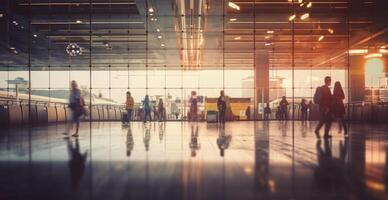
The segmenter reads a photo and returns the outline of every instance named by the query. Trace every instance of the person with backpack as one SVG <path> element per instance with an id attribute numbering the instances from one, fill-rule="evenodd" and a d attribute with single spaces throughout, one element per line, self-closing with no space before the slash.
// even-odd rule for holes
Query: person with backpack
<path id="1" fill-rule="evenodd" d="M 345 98 L 345 96 L 340 82 L 339 81 L 335 82 L 333 94 L 333 114 L 335 118 L 339 120 L 339 130 L 341 130 L 343 126 L 345 137 L 349 136 L 348 135 L 348 130 L 346 122 L 344 117 L 345 115 L 345 106 L 343 102 L 343 101 Z"/>
<path id="2" fill-rule="evenodd" d="M 70 134 L 70 132 L 74 125 L 75 124 L 76 129 L 74 134 L 71 135 L 74 137 L 78 137 L 79 126 L 80 122 L 80 118 L 84 113 L 85 115 L 85 110 L 84 105 L 85 107 L 85 102 L 82 96 L 81 97 L 81 92 L 76 81 L 74 80 L 72 81 L 71 82 L 71 89 L 69 99 L 69 108 L 71 109 L 72 113 L 72 123 L 69 125 L 67 133 L 63 133 L 66 135 Z"/>
<path id="3" fill-rule="evenodd" d="M 149 117 L 149 121 L 151 121 L 152 120 L 151 115 L 151 107 L 149 97 L 148 95 L 145 95 L 145 97 L 142 103 L 143 103 L 143 112 L 144 116 L 143 121 L 145 124 L 147 121 L 147 117 Z"/>
<path id="4" fill-rule="evenodd" d="M 317 88 L 315 93 L 314 96 L 314 103 L 319 104 L 319 107 L 320 119 L 315 129 L 315 134 L 317 138 L 321 138 L 319 132 L 323 125 L 325 125 L 324 133 L 324 137 L 325 139 L 330 138 L 329 131 L 331 126 L 332 118 L 332 95 L 331 91 L 329 87 L 331 84 L 331 77 L 327 75 L 324 79 L 325 84 L 322 86 Z"/>

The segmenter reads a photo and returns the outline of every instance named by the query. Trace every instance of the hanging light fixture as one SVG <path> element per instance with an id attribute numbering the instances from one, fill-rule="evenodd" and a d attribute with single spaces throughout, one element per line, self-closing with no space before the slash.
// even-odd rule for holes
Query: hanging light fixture
<path id="1" fill-rule="evenodd" d="M 235 9 L 236 10 L 240 10 L 240 7 L 236 4 L 232 2 L 229 2 L 228 5 L 229 7 Z"/>
<path id="2" fill-rule="evenodd" d="M 322 41 L 324 38 L 324 36 L 322 34 L 318 39 L 318 41 Z"/>
<path id="3" fill-rule="evenodd" d="M 73 56 L 77 56 L 82 55 L 82 51 L 83 51 L 81 47 L 77 44 L 75 43 L 72 43 L 68 44 L 66 48 L 66 53 L 67 51 L 68 55 Z"/>
<path id="4" fill-rule="evenodd" d="M 305 19 L 309 18 L 309 13 L 306 13 L 300 16 L 301 21 L 302 20 L 306 20 Z"/>
<path id="5" fill-rule="evenodd" d="M 289 17 L 289 21 L 291 21 L 295 19 L 296 17 L 296 15 L 294 14 Z"/>

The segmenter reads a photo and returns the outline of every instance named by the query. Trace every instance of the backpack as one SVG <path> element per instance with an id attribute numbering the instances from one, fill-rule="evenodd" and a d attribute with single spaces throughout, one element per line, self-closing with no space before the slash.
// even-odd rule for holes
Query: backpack
<path id="1" fill-rule="evenodd" d="M 317 87 L 314 95 L 313 100 L 315 104 L 319 104 L 321 99 L 322 94 L 322 90 L 321 87 Z"/>

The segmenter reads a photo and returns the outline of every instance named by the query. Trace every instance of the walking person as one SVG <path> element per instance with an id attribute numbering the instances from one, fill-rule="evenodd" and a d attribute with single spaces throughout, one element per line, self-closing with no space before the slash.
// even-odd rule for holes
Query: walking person
<path id="1" fill-rule="evenodd" d="M 331 126 L 332 118 L 332 99 L 333 99 L 330 88 L 329 87 L 331 84 L 331 78 L 332 77 L 328 76 L 324 78 L 324 85 L 320 87 L 317 88 L 315 93 L 314 96 L 314 102 L 319 105 L 320 120 L 316 127 L 315 132 L 316 137 L 320 139 L 320 135 L 319 132 L 323 125 L 325 125 L 324 133 L 324 137 L 325 139 L 330 138 L 329 131 Z"/>
<path id="2" fill-rule="evenodd" d="M 160 97 L 158 104 L 158 112 L 157 110 L 158 118 L 159 122 L 165 121 L 165 110 L 163 101 Z"/>
<path id="3" fill-rule="evenodd" d="M 195 121 L 199 120 L 197 119 L 198 111 L 198 105 L 197 105 L 198 103 L 197 96 L 195 91 L 193 91 L 191 92 L 190 105 L 190 114 L 189 121 Z"/>
<path id="4" fill-rule="evenodd" d="M 289 102 L 287 101 L 285 96 L 283 96 L 282 99 L 279 104 L 280 105 L 280 109 L 281 119 L 285 121 L 289 120 L 288 119 L 288 108 Z"/>
<path id="5" fill-rule="evenodd" d="M 83 98 L 82 98 L 80 90 L 76 81 L 74 79 L 71 83 L 71 89 L 69 99 L 69 108 L 71 109 L 72 113 L 72 121 L 69 126 L 68 129 L 67 133 L 65 133 L 63 134 L 69 135 L 71 130 L 72 130 L 74 126 L 74 124 L 76 129 L 74 134 L 71 135 L 74 137 L 78 137 L 79 127 L 80 121 L 80 117 L 85 113 L 84 108 L 85 103 Z"/>
<path id="6" fill-rule="evenodd" d="M 131 122 L 133 109 L 134 105 L 134 102 L 133 97 L 132 97 L 130 92 L 128 91 L 126 94 L 126 103 L 127 117 L 125 122 L 127 123 L 125 124 L 129 124 Z"/>
<path id="7" fill-rule="evenodd" d="M 310 100 L 307 106 L 308 112 L 308 120 L 311 121 L 312 119 L 312 110 L 313 104 L 312 100 Z"/>
<path id="8" fill-rule="evenodd" d="M 149 117 L 149 121 L 152 121 L 151 114 L 151 107 L 149 97 L 148 95 L 145 95 L 145 97 L 142 103 L 143 103 L 143 122 L 146 123 L 147 121 L 147 117 Z"/>
<path id="9" fill-rule="evenodd" d="M 269 120 L 271 112 L 271 109 L 268 102 L 266 106 L 264 109 L 264 120 L 267 121 Z"/>
<path id="10" fill-rule="evenodd" d="M 224 92 L 222 89 L 220 92 L 220 95 L 217 101 L 218 115 L 219 116 L 218 119 L 219 123 L 220 123 L 224 124 L 225 122 L 226 105 L 226 99 L 224 93 Z"/>
<path id="11" fill-rule="evenodd" d="M 301 121 L 303 122 L 307 121 L 307 116 L 308 106 L 305 99 L 303 98 L 300 105 L 301 113 Z"/>
<path id="12" fill-rule="evenodd" d="M 343 101 L 345 98 L 345 96 L 340 82 L 338 81 L 334 83 L 333 100 L 333 117 L 339 120 L 339 130 L 342 130 L 342 127 L 344 130 L 344 134 L 346 138 L 348 135 L 348 130 L 345 118 L 344 119 L 345 113 L 345 106 L 343 102 Z"/>

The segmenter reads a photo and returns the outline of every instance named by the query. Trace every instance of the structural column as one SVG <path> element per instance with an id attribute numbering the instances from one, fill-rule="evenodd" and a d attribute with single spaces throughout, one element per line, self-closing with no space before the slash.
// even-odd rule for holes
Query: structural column
<path id="1" fill-rule="evenodd" d="M 255 119 L 263 119 L 263 112 L 264 104 L 269 102 L 269 56 L 267 51 L 257 51 L 254 58 L 255 74 L 254 83 L 255 89 L 254 112 Z"/>
<path id="2" fill-rule="evenodd" d="M 349 98 L 348 98 L 350 103 L 364 101 L 365 95 L 365 60 L 364 56 L 360 55 L 353 56 L 352 54 L 349 59 L 349 63 L 350 67 L 348 75 L 348 81 L 346 81 L 350 84 L 348 86 L 350 91 L 349 92 Z"/>

